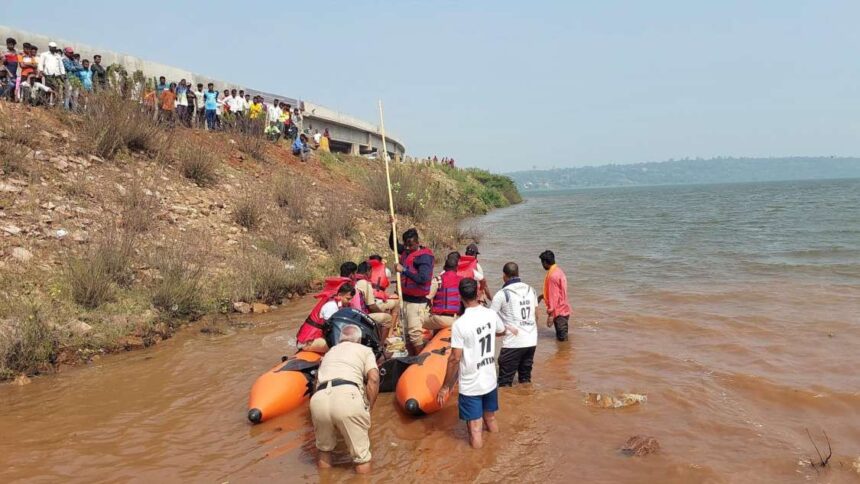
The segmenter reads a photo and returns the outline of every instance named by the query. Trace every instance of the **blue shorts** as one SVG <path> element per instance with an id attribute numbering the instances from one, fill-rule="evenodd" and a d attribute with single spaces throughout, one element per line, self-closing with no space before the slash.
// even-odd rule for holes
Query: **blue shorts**
<path id="1" fill-rule="evenodd" d="M 493 412 L 498 411 L 499 407 L 498 402 L 498 393 L 497 388 L 488 393 L 480 396 L 470 396 L 459 394 L 458 401 L 459 419 L 467 421 L 482 419 L 484 412 Z"/>

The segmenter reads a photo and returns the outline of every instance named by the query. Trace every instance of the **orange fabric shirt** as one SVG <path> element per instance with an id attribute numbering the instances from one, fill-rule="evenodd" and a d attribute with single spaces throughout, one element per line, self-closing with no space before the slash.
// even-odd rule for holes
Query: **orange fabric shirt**
<path id="1" fill-rule="evenodd" d="M 547 272 L 544 283 L 544 300 L 549 315 L 553 317 L 564 316 L 571 316 L 571 309 L 567 299 L 567 282 L 565 274 L 557 265 L 553 265 Z"/>
<path id="2" fill-rule="evenodd" d="M 161 109 L 167 111 L 173 111 L 175 108 L 175 103 L 176 97 L 175 93 L 168 90 L 164 90 L 161 95 Z"/>

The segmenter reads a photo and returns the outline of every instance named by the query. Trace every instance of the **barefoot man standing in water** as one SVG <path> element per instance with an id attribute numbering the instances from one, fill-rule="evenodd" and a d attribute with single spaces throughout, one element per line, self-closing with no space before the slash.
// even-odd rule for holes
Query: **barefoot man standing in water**
<path id="1" fill-rule="evenodd" d="M 495 337 L 505 334 L 505 327 L 495 312 L 479 304 L 478 299 L 478 284 L 474 279 L 466 278 L 460 281 L 458 290 L 465 309 L 462 315 L 452 323 L 451 354 L 448 360 L 444 382 L 437 396 L 437 402 L 441 406 L 446 402 L 455 381 L 459 377 L 459 392 L 458 403 L 460 419 L 467 421 L 471 447 L 478 449 L 482 447 L 482 430 L 485 423 L 489 432 L 498 432 L 495 413 L 498 409 L 498 399 L 497 376 L 495 360 Z"/>
<path id="2" fill-rule="evenodd" d="M 543 300 L 547 309 L 547 327 L 555 327 L 557 341 L 568 341 L 568 327 L 571 309 L 567 299 L 567 282 L 565 274 L 556 264 L 554 253 L 549 249 L 540 254 L 539 258 L 546 273 L 543 289 L 543 294 L 538 297 L 538 303 Z"/>

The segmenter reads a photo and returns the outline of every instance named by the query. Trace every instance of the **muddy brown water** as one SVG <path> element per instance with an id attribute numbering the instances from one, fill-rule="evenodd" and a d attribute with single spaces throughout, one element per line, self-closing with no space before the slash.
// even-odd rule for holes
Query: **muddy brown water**
<path id="1" fill-rule="evenodd" d="M 370 477 L 354 477 L 342 452 L 337 468 L 320 473 L 314 466 L 313 434 L 307 408 L 253 427 L 245 419 L 248 390 L 255 378 L 283 354 L 312 301 L 306 299 L 265 315 L 241 319 L 221 335 L 203 335 L 194 327 L 151 349 L 105 358 L 88 366 L 37 379 L 27 386 L 0 385 L 0 482 L 295 482 L 340 481 L 371 482 L 431 480 L 453 482 L 857 482 L 860 478 L 849 466 L 860 454 L 860 319 L 860 183 L 851 181 L 646 189 L 591 190 L 530 197 L 528 202 L 477 220 L 488 232 L 482 243 L 482 264 L 498 288 L 498 270 L 507 259 L 519 260 L 525 280 L 538 286 L 542 274 L 535 254 L 551 246 L 569 274 L 575 317 L 570 343 L 555 343 L 549 329 L 541 330 L 533 385 L 501 390 L 500 433 L 490 436 L 480 452 L 467 448 L 465 429 L 451 404 L 438 414 L 416 419 L 397 411 L 391 394 L 381 396 L 373 411 L 372 447 L 375 469 Z M 648 394 L 646 403 L 623 409 L 599 409 L 584 405 L 584 392 Z M 801 462 L 815 454 L 806 434 L 807 427 L 823 443 L 822 429 L 829 434 L 835 454 L 830 469 L 816 470 Z M 646 457 L 625 457 L 618 449 L 634 434 L 657 438 L 661 451 Z"/>

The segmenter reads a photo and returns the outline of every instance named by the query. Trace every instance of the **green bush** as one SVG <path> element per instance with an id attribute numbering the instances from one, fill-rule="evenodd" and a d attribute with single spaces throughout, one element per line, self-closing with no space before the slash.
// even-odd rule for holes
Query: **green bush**
<path id="1" fill-rule="evenodd" d="M 397 214 L 410 216 L 419 220 L 425 218 L 431 208 L 430 206 L 438 198 L 433 196 L 438 193 L 435 183 L 429 175 L 421 172 L 421 168 L 416 166 L 393 163 L 390 167 L 390 174 L 394 207 Z M 365 186 L 372 187 L 366 191 L 367 201 L 372 208 L 386 212 L 390 211 L 386 177 L 384 165 L 368 172 Z"/>

